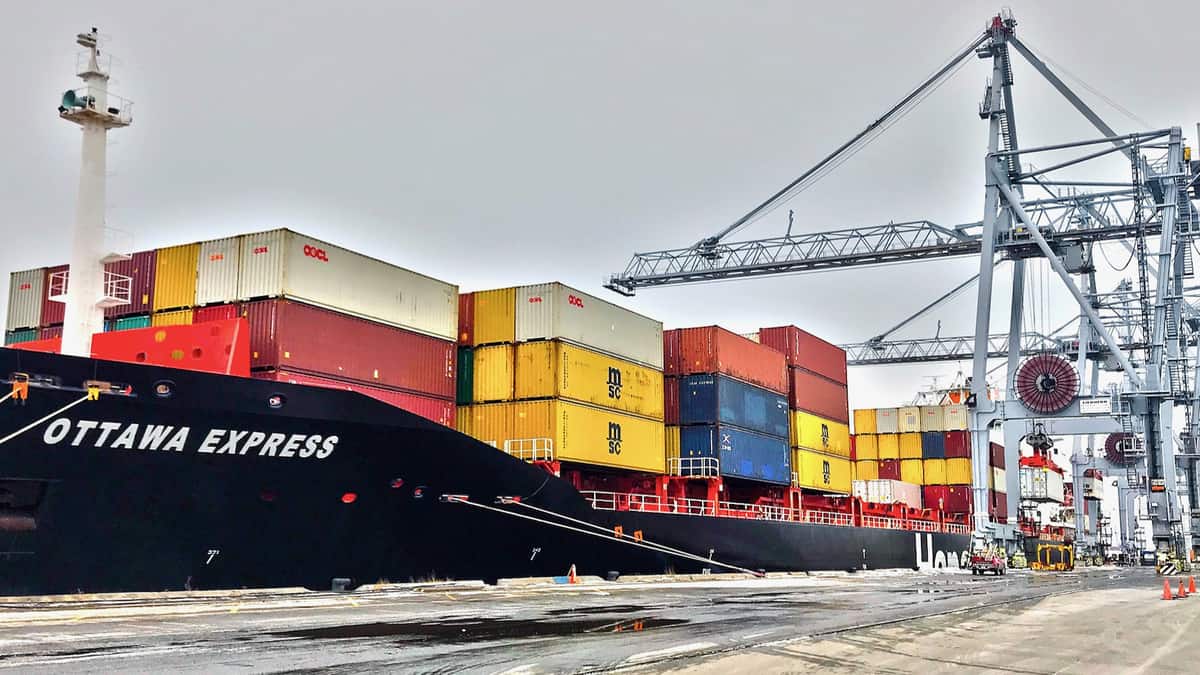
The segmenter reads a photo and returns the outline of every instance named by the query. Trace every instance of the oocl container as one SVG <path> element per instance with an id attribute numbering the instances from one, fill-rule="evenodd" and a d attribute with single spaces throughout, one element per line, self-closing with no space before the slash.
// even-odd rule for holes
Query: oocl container
<path id="1" fill-rule="evenodd" d="M 799 368 L 790 368 L 791 382 L 789 392 L 790 404 L 794 409 L 807 411 L 845 424 L 849 424 L 849 410 L 847 389 L 845 385 L 839 384 L 818 375 Z"/>
<path id="2" fill-rule="evenodd" d="M 240 247 L 242 239 L 236 236 L 202 242 L 199 249 L 195 304 L 200 305 L 233 303 L 239 299 L 239 273 L 241 257 Z"/>
<path id="3" fill-rule="evenodd" d="M 845 351 L 838 347 L 794 326 L 762 328 L 758 333 L 760 342 L 781 352 L 785 355 L 788 365 L 805 369 L 843 385 L 847 384 L 847 359 Z"/>
<path id="4" fill-rule="evenodd" d="M 971 454 L 971 444 L 969 431 L 951 431 L 945 432 L 944 439 L 945 458 L 970 458 Z"/>
<path id="5" fill-rule="evenodd" d="M 517 399 L 548 398 L 555 397 L 568 399 L 661 420 L 664 412 L 663 375 L 657 370 L 585 348 L 555 340 L 521 343 L 516 346 L 515 395 Z"/>
<path id="6" fill-rule="evenodd" d="M 878 435 L 874 434 L 859 434 L 854 437 L 856 456 L 858 460 L 877 460 L 879 457 Z"/>
<path id="7" fill-rule="evenodd" d="M 193 323 L 194 313 L 192 309 L 176 310 L 156 313 L 151 316 L 151 325 L 156 326 L 183 325 L 188 325 Z"/>
<path id="8" fill-rule="evenodd" d="M 155 261 L 155 279 L 152 307 L 153 311 L 163 311 L 191 307 L 195 301 L 198 260 L 200 244 L 189 244 L 157 249 Z"/>
<path id="9" fill-rule="evenodd" d="M 661 322 L 654 320 L 559 283 L 548 283 L 517 288 L 516 341 L 526 341 L 540 339 L 562 339 L 661 370 L 663 366 L 663 334 Z"/>
<path id="10" fill-rule="evenodd" d="M 859 460 L 854 463 L 854 472 L 856 479 L 863 480 L 870 480 L 877 479 L 879 475 L 879 462 L 875 460 Z"/>
<path id="11" fill-rule="evenodd" d="M 471 343 L 477 346 L 484 345 L 515 342 L 516 337 L 516 287 L 505 288 L 474 292 L 474 333 Z"/>
<path id="12" fill-rule="evenodd" d="M 943 485 L 947 484 L 946 475 L 946 459 L 924 459 L 924 484 L 930 484 Z"/>
<path id="13" fill-rule="evenodd" d="M 902 459 L 900 462 L 900 480 L 918 485 L 925 484 L 924 471 L 924 460 L 918 459 Z"/>
<path id="14" fill-rule="evenodd" d="M 384 402 L 448 427 L 454 427 L 456 420 L 456 407 L 454 402 L 433 397 L 363 384 L 350 382 L 307 374 L 282 371 L 254 373 L 253 378 L 327 388 L 354 391 Z"/>
<path id="15" fill-rule="evenodd" d="M 680 378 L 680 420 L 683 425 L 698 424 L 726 424 L 786 439 L 789 433 L 788 408 L 786 397 L 724 375 L 693 375 Z"/>
<path id="16" fill-rule="evenodd" d="M 798 411 L 792 413 L 791 440 L 792 446 L 812 450 L 843 457 L 850 457 L 850 443 L 849 426 L 808 413 Z"/>
<path id="17" fill-rule="evenodd" d="M 44 267 L 35 269 L 11 273 L 8 300 L 6 329 L 12 331 L 37 327 L 42 325 L 42 309 L 45 292 L 46 271 Z"/>
<path id="18" fill-rule="evenodd" d="M 57 292 L 61 288 L 52 288 L 52 277 L 56 274 L 69 271 L 67 264 L 53 267 L 46 268 L 43 286 L 41 316 L 41 325 L 55 325 L 64 323 L 65 309 L 65 303 L 59 300 L 51 300 L 51 292 Z"/>
<path id="19" fill-rule="evenodd" d="M 701 425 L 680 427 L 680 458 L 714 458 L 718 460 L 719 475 L 781 485 L 790 485 L 792 471 L 790 459 L 790 453 L 786 439 L 751 432 L 725 425 Z M 683 475 L 703 475 L 703 467 L 689 464 L 693 471 L 683 470 Z"/>
<path id="20" fill-rule="evenodd" d="M 881 408 L 875 410 L 876 416 L 876 427 L 877 433 L 885 433 L 894 434 L 899 432 L 899 425 L 898 410 L 895 408 Z"/>
<path id="21" fill-rule="evenodd" d="M 110 318 L 149 313 L 152 309 L 156 267 L 157 251 L 152 250 L 133 253 L 127 260 L 115 261 L 104 266 L 106 272 L 122 275 L 129 278 L 130 292 L 129 303 L 112 307 L 105 308 L 104 313 L 105 317 Z"/>
<path id="22" fill-rule="evenodd" d="M 849 495 L 852 488 L 852 473 L 851 463 L 849 459 L 796 448 L 793 452 L 793 466 L 797 476 L 796 484 L 800 487 L 833 494 Z"/>
<path id="23" fill-rule="evenodd" d="M 914 406 L 902 407 L 898 409 L 898 426 L 901 433 L 917 432 L 921 431 L 920 424 L 921 416 L 919 407 Z"/>
<path id="24" fill-rule="evenodd" d="M 477 403 L 507 401 L 514 400 L 514 347 L 510 344 L 501 344 L 475 348 L 474 352 L 473 381 L 473 402 Z"/>
<path id="25" fill-rule="evenodd" d="M 970 459 L 956 458 L 946 460 L 946 483 L 953 485 L 968 485 L 972 483 L 972 476 L 971 463 Z"/>
<path id="26" fill-rule="evenodd" d="M 941 432 L 945 431 L 945 420 L 943 407 L 939 406 L 920 406 L 920 431 L 925 432 Z"/>
<path id="27" fill-rule="evenodd" d="M 238 298 L 244 300 L 269 297 L 292 298 L 452 341 L 457 338 L 458 291 L 456 286 L 286 229 L 243 235 L 240 242 L 241 260 L 239 275 Z"/>
<path id="28" fill-rule="evenodd" d="M 879 459 L 883 460 L 888 459 L 899 459 L 900 455 L 899 450 L 899 434 L 890 433 L 888 434 L 881 434 L 877 435 Z"/>
<path id="29" fill-rule="evenodd" d="M 945 442 L 945 434 L 942 432 L 922 432 L 921 437 L 921 443 L 922 457 L 926 459 L 945 459 L 946 455 Z"/>
<path id="30" fill-rule="evenodd" d="M 899 457 L 902 459 L 922 459 L 921 433 L 901 433 L 899 436 Z"/>
<path id="31" fill-rule="evenodd" d="M 717 326 L 676 329 L 667 333 L 677 334 L 678 338 L 664 336 L 664 371 L 670 374 L 682 375 L 699 374 L 725 374 L 778 393 L 787 393 L 788 383 L 785 358 L 780 352 Z M 678 344 L 678 351 L 673 350 Z"/>
<path id="32" fill-rule="evenodd" d="M 854 411 L 854 430 L 855 434 L 872 434 L 877 433 L 876 412 L 874 409 L 859 409 Z"/>

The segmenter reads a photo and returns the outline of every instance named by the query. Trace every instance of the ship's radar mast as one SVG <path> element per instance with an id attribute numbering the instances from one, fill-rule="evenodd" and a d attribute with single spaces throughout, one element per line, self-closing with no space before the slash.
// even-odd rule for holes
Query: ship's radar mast
<path id="1" fill-rule="evenodd" d="M 83 61 L 77 73 L 84 83 L 82 87 L 66 91 L 62 96 L 58 111 L 60 118 L 81 125 L 82 143 L 78 198 L 73 231 L 69 271 L 51 275 L 49 298 L 66 304 L 61 353 L 79 356 L 90 356 L 92 334 L 103 331 L 103 308 L 129 303 L 130 278 L 105 271 L 103 264 L 126 257 L 105 252 L 106 137 L 109 130 L 128 126 L 132 121 L 132 102 L 108 92 L 109 74 L 101 63 L 97 28 L 93 27 L 90 32 L 77 34 L 76 42 L 85 49 Z"/>

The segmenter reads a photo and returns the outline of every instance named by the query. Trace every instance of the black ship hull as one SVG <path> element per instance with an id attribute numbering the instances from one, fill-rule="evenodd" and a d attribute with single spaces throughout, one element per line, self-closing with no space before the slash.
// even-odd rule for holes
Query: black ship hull
<path id="1" fill-rule="evenodd" d="M 580 574 L 722 571 L 721 563 L 757 570 L 804 570 L 959 566 L 968 536 L 594 509 L 570 484 L 462 434 L 356 393 L 139 365 L 0 349 L 0 374 L 27 373 L 33 381 L 23 405 L 13 397 L 0 405 L 0 488 L 0 595 L 297 586 L 328 589 L 335 579 L 349 579 L 351 584 L 448 578 L 493 580 L 504 577 L 563 575 L 574 564 Z M 650 541 L 688 551 L 701 559 L 650 550 L 610 534 L 617 525 Z M 86 400 L 86 381 L 108 382 L 98 400 Z M 509 496 L 557 515 L 496 503 Z"/>

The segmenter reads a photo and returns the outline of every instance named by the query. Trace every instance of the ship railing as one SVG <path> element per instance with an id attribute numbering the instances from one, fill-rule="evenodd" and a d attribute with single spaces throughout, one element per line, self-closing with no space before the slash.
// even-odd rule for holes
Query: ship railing
<path id="1" fill-rule="evenodd" d="M 959 534 L 968 534 L 968 526 L 964 524 L 952 523 L 945 523 L 944 525 L 946 533 Z"/>
<path id="2" fill-rule="evenodd" d="M 524 461 L 537 462 L 541 461 L 548 462 L 554 461 L 553 439 L 547 438 L 526 438 L 504 440 L 503 451 L 508 454 Z"/>
<path id="3" fill-rule="evenodd" d="M 924 532 L 941 532 L 941 527 L 939 523 L 935 521 L 921 520 L 911 520 L 909 522 L 912 530 Z"/>
<path id="4" fill-rule="evenodd" d="M 849 514 L 837 512 L 820 510 L 807 510 L 802 512 L 802 522 L 816 524 L 842 526 L 853 526 L 853 516 Z"/>
<path id="5" fill-rule="evenodd" d="M 719 459 L 712 457 L 670 457 L 668 461 L 668 474 L 676 476 L 699 477 L 718 477 L 720 473 Z"/>
<path id="6" fill-rule="evenodd" d="M 866 527 L 886 529 L 905 529 L 905 521 L 899 519 L 887 517 L 868 515 L 862 515 L 862 526 Z"/>
<path id="7" fill-rule="evenodd" d="M 729 502 L 723 501 L 718 504 L 721 516 L 742 518 L 768 520 L 796 520 L 796 515 L 793 509 L 781 506 L 752 504 L 739 502 Z"/>

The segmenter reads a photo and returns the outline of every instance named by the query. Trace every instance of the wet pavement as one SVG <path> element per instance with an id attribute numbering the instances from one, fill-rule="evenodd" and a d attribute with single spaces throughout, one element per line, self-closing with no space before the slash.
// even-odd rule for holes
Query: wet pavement
<path id="1" fill-rule="evenodd" d="M 0 603 L 0 668 L 29 672 L 211 672 L 235 670 L 257 672 L 603 672 L 703 666 L 707 662 L 804 639 L 866 630 L 870 626 L 925 620 L 950 612 L 995 611 L 1076 594 L 1114 589 L 1153 595 L 1162 582 L 1150 570 L 1097 568 L 1067 573 L 1013 572 L 1004 577 L 975 577 L 963 572 L 905 572 L 674 582 L 616 583 L 596 582 L 567 586 L 549 583 L 494 587 L 465 584 L 434 585 L 418 588 L 395 587 L 346 593 L 270 593 L 182 595 L 150 600 L 138 597 L 36 604 Z"/>

